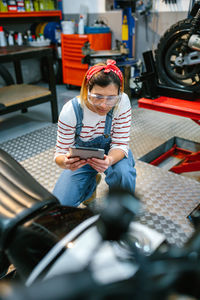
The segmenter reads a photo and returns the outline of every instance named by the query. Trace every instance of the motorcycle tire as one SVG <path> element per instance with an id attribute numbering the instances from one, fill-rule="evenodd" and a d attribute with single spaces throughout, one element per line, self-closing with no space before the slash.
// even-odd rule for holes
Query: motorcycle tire
<path id="1" fill-rule="evenodd" d="M 185 88 L 191 91 L 196 91 L 200 89 L 200 64 L 179 66 L 175 66 L 175 60 L 178 56 L 180 52 L 181 47 L 191 26 L 192 19 L 184 19 L 171 26 L 164 34 L 160 39 L 157 48 L 155 52 L 155 58 L 156 68 L 158 76 L 158 80 L 162 83 L 166 84 L 169 86 L 177 88 Z M 186 51 L 186 55 L 193 51 L 195 51 L 188 47 Z"/>

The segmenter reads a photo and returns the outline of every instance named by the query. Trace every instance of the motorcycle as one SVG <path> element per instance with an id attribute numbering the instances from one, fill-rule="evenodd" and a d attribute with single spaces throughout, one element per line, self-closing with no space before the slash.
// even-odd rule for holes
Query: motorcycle
<path id="1" fill-rule="evenodd" d="M 196 1 L 194 4 L 190 13 L 191 18 L 184 19 L 171 26 L 163 35 L 160 39 L 155 52 L 155 61 L 157 73 L 159 78 L 160 82 L 174 88 L 181 89 L 185 89 L 189 91 L 198 92 L 200 88 L 200 29 L 199 25 L 200 19 L 200 1 Z"/>
<path id="2" fill-rule="evenodd" d="M 15 277 L 17 269 L 18 278 L 22 281 L 26 279 L 32 270 L 39 262 L 46 253 L 61 239 L 69 232 L 79 224 L 89 217 L 93 216 L 93 212 L 87 208 L 83 209 L 71 207 L 65 207 L 60 205 L 58 200 L 42 186 L 14 159 L 6 152 L 0 149 L 0 278 L 4 278 L 12 265 L 10 277 Z"/>
<path id="3" fill-rule="evenodd" d="M 105 207 L 99 212 L 92 212 L 88 209 L 60 206 L 57 199 L 43 187 L 18 163 L 4 151 L 0 149 L 0 241 L 2 277 L 10 283 L 10 291 L 0 296 L 1 300 L 35 299 L 40 300 L 67 299 L 109 299 L 146 299 L 150 300 L 167 299 L 169 295 L 173 293 L 191 295 L 199 300 L 200 294 L 199 288 L 200 276 L 200 245 L 199 216 L 195 217 L 196 231 L 183 248 L 172 247 L 165 241 L 165 236 L 150 228 L 137 222 L 137 217 L 141 210 L 141 204 L 139 200 L 126 192 L 118 189 L 112 190 L 105 198 Z M 9 272 L 5 267 L 5 261 L 8 266 L 13 265 L 14 271 Z"/>

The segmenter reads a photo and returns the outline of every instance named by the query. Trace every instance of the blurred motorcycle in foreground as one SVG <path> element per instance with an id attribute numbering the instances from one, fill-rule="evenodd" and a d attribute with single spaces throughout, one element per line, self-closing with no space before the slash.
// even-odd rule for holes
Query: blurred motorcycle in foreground
<path id="1" fill-rule="evenodd" d="M 140 201 L 124 191 L 114 189 L 105 198 L 105 206 L 98 214 L 86 209 L 60 206 L 56 198 L 38 183 L 32 177 L 24 168 L 5 152 L 0 149 L 0 238 L 2 282 L 6 281 L 10 288 L 9 292 L 0 296 L 1 300 L 32 300 L 49 300 L 108 299 L 146 299 L 150 300 L 167 299 L 174 294 L 191 296 L 200 299 L 200 243 L 199 222 L 196 222 L 196 231 L 186 244 L 181 248 L 167 244 L 164 235 L 136 221 L 136 217 L 140 213 L 141 207 Z M 9 272 L 7 268 L 12 264 L 14 271 Z"/>

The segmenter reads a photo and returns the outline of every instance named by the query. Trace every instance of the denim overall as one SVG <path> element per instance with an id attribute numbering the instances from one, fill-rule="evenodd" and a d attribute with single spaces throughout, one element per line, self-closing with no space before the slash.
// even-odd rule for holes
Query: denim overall
<path id="1" fill-rule="evenodd" d="M 62 205 L 74 206 L 78 206 L 82 202 L 91 197 L 96 188 L 96 176 L 98 172 L 92 168 L 89 164 L 88 164 L 74 171 L 68 170 L 64 170 L 61 174 L 55 186 L 53 193 L 58 199 Z M 129 158 L 125 157 L 115 164 L 111 166 L 104 172 L 106 176 L 105 180 L 109 187 L 110 188 L 117 186 L 129 191 L 133 196 L 135 189 L 136 171 L 134 167 L 135 164 L 132 153 L 129 149 L 128 156 Z M 83 112 L 81 106 L 78 102 L 77 98 L 72 99 L 73 107 L 76 115 L 77 121 L 75 139 L 75 145 L 78 146 L 104 148 L 107 155 L 110 148 L 111 139 L 110 134 L 112 122 L 112 117 L 113 109 L 107 114 L 106 119 L 104 133 L 103 135 L 98 137 L 91 141 L 85 142 L 82 141 L 79 136 L 82 128 Z"/>

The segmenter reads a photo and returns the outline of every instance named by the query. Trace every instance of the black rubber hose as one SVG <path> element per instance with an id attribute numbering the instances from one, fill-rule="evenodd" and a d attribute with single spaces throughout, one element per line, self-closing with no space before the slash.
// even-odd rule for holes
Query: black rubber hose
<path id="1" fill-rule="evenodd" d="M 0 66 L 0 75 L 3 79 L 5 81 L 6 85 L 10 85 L 15 84 L 14 80 L 12 76 L 5 66 L 1 65 Z"/>

